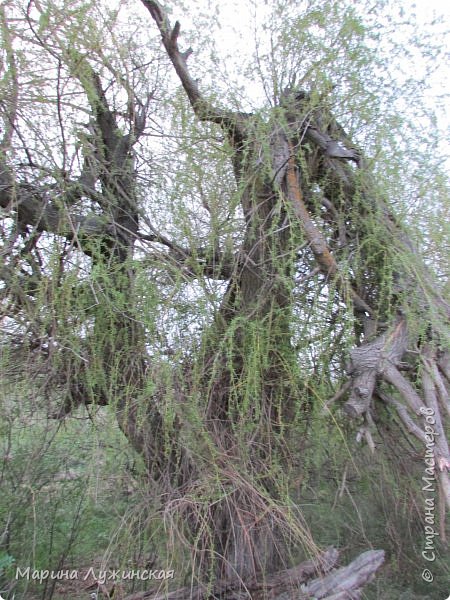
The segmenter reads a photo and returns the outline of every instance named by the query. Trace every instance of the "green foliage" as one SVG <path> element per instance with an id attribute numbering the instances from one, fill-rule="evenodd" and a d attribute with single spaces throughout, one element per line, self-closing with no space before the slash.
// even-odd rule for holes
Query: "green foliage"
<path id="1" fill-rule="evenodd" d="M 46 419 L 45 414 L 22 401 L 21 411 L 14 407 L 14 398 L 2 393 L 2 411 L 8 415 L 8 425 L 2 433 L 2 494 L 0 500 L 0 519 L 2 535 L 2 583 L 4 588 L 15 581 L 15 568 L 57 569 L 64 567 L 78 569 L 86 565 L 91 566 L 111 549 L 111 544 L 120 551 L 124 565 L 138 549 L 127 547 L 129 532 L 119 524 L 132 511 L 137 499 L 132 500 L 130 493 L 136 489 L 139 469 L 139 459 L 131 452 L 125 439 L 111 420 L 111 415 L 104 410 L 96 415 L 95 426 L 84 410 L 62 425 Z M 25 593 L 26 597 L 42 588 L 36 582 L 21 580 L 16 582 L 18 593 Z"/>
<path id="2" fill-rule="evenodd" d="M 232 53 L 226 66 L 216 44 L 216 15 L 201 14 L 191 41 L 196 51 L 190 62 L 205 95 L 221 106 L 245 108 L 241 96 L 248 93 L 252 112 L 250 141 L 241 149 L 244 168 L 239 177 L 232 145 L 217 125 L 199 123 L 161 54 L 159 39 L 135 3 L 44 1 L 30 5 L 28 22 L 20 2 L 9 2 L 14 19 L 2 15 L 3 48 L 0 87 L 5 124 L 13 113 L 8 103 L 17 91 L 19 109 L 9 159 L 20 183 L 44 186 L 47 196 L 77 215 L 95 214 L 107 229 L 116 207 L 98 185 L 92 198 L 67 194 L 93 150 L 91 107 L 100 100 L 92 85 L 92 68 L 100 75 L 121 133 L 133 135 L 131 108 L 148 104 L 146 129 L 133 155 L 140 226 L 147 238 L 137 242 L 126 261 L 120 263 L 105 252 L 109 238 L 69 236 L 63 222 L 60 233 L 24 232 L 6 212 L 2 252 L 13 257 L 4 286 L 2 350 L 1 431 L 0 564 L 1 586 L 12 584 L 12 566 L 29 564 L 37 568 L 87 565 L 96 559 L 135 561 L 155 551 L 159 565 L 176 565 L 180 585 L 185 575 L 195 578 L 207 562 L 212 579 L 215 530 L 210 521 L 225 506 L 231 515 L 242 498 L 264 518 L 273 514 L 274 528 L 287 543 L 287 562 L 299 560 L 330 544 L 351 549 L 346 558 L 369 545 L 385 547 L 393 558 L 392 572 L 367 597 L 384 598 L 428 593 L 418 576 L 395 587 L 400 572 L 417 567 L 420 513 L 411 525 L 410 505 L 417 502 L 419 469 L 411 475 L 395 456 L 395 442 L 402 432 L 392 415 L 386 415 L 392 439 L 377 438 L 377 456 L 353 444 L 355 433 L 336 406 L 322 410 L 341 385 L 350 350 L 361 340 L 349 304 L 339 299 L 337 285 L 317 272 L 305 237 L 281 193 L 273 201 L 263 241 L 272 299 L 266 307 L 263 287 L 245 313 L 240 289 L 231 306 L 235 314 L 226 321 L 222 317 L 227 282 L 204 275 L 204 265 L 217 257 L 217 268 L 234 259 L 246 236 L 243 203 L 248 195 L 253 209 L 274 177 L 269 136 L 276 127 L 287 129 L 286 110 L 278 105 L 286 88 L 304 88 L 311 96 L 305 120 L 320 109 L 331 110 L 366 157 L 352 200 L 339 225 L 348 228 L 350 242 L 338 245 L 335 223 L 323 220 L 323 194 L 307 173 L 314 148 L 296 152 L 299 168 L 311 193 L 308 208 L 334 250 L 346 282 L 370 289 L 379 323 L 390 323 L 399 304 L 408 314 L 412 336 L 421 341 L 442 316 L 431 304 L 425 307 L 416 289 L 402 287 L 400 277 L 421 281 L 431 299 L 436 291 L 423 279 L 422 257 L 439 276 L 440 294 L 448 295 L 448 189 L 437 131 L 439 119 L 424 101 L 430 62 L 417 80 L 394 66 L 398 63 L 415 34 L 393 3 L 278 0 L 270 5 L 239 3 L 255 15 L 251 26 L 257 47 Z M 146 466 L 129 446 L 113 417 L 133 414 L 138 431 L 145 431 L 154 406 L 161 416 L 161 443 L 165 460 L 186 455 L 197 467 L 181 494 L 167 505 L 155 484 L 145 484 Z M 418 242 L 421 257 L 392 238 L 366 190 L 395 209 Z M 215 397 L 227 396 L 226 409 L 231 425 L 226 441 L 214 439 Z M 63 408 L 75 388 L 90 407 L 75 409 L 63 422 L 49 419 Z M 413 47 L 423 57 L 439 56 L 438 42 L 415 38 Z M 436 590 L 443 591 L 447 566 L 439 557 Z M 267 223 L 254 217 L 252 233 L 256 240 Z M 282 246 L 275 233 L 290 226 Z M 235 270 L 249 264 L 253 256 L 242 256 Z M 25 596 L 34 592 L 22 582 L 17 591 Z M 189 47 L 188 30 L 179 44 Z M 326 173 L 319 182 L 323 189 L 329 184 Z M 443 329 L 441 341 L 444 348 L 449 332 Z M 175 15 L 182 9 L 182 2 L 171 7 Z M 220 55 L 213 73 L 210 59 Z M 337 206 L 345 198 L 335 189 Z M 99 407 L 107 396 L 110 407 Z M 192 14 L 200 7 L 189 3 Z"/>

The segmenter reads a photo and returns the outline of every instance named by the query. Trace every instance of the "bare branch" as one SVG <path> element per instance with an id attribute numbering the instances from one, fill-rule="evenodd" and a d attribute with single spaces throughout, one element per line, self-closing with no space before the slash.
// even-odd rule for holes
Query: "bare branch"
<path id="1" fill-rule="evenodd" d="M 315 580 L 306 586 L 303 591 L 304 595 L 297 598 L 307 598 L 314 597 L 320 600 L 339 598 L 339 594 L 349 593 L 359 589 L 372 580 L 376 572 L 383 563 L 385 558 L 384 551 L 380 550 L 372 550 L 363 553 L 348 565 L 337 570 L 323 578 Z M 283 600 L 279 598 L 275 600 Z"/>
<path id="2" fill-rule="evenodd" d="M 70 240 L 77 239 L 81 248 L 87 250 L 84 242 L 94 237 L 111 235 L 113 231 L 112 224 L 97 214 L 79 215 L 69 212 L 64 206 L 64 197 L 59 197 L 57 203 L 50 199 L 50 191 L 31 188 L 22 184 L 12 185 L 12 184 L 0 186 L 0 208 L 17 211 L 17 218 L 21 227 L 31 226 L 37 232 L 48 232 L 63 236 Z M 5 180 L 9 175 L 3 171 L 0 178 Z"/>
<path id="3" fill-rule="evenodd" d="M 450 454 L 448 444 L 445 433 L 439 408 L 437 393 L 435 385 L 431 376 L 431 365 L 435 359 L 435 353 L 428 343 L 424 348 L 422 354 L 422 361 L 424 364 L 422 371 L 422 383 L 423 393 L 427 406 L 433 411 L 434 425 L 434 429 L 437 435 L 435 442 L 437 450 L 440 456 L 440 470 L 446 469 L 450 470 Z"/>
<path id="4" fill-rule="evenodd" d="M 401 420 L 405 426 L 408 432 L 414 435 L 418 439 L 419 439 L 425 446 L 427 442 L 426 438 L 425 433 L 413 420 L 408 411 L 406 406 L 400 402 L 396 400 L 387 394 L 377 389 L 377 395 L 387 404 L 394 406 Z"/>
<path id="5" fill-rule="evenodd" d="M 386 363 L 383 372 L 383 378 L 389 383 L 395 387 L 402 396 L 413 411 L 418 415 L 423 404 L 422 400 L 417 392 L 411 384 L 392 363 Z"/>
<path id="6" fill-rule="evenodd" d="M 152 255 L 147 255 L 142 262 L 143 267 L 150 266 L 163 267 L 169 271 L 174 270 L 181 275 L 186 281 L 202 277 L 206 277 L 219 280 L 229 280 L 232 276 L 234 270 L 236 266 L 237 257 L 213 249 L 205 248 L 198 248 L 194 251 L 186 248 L 174 248 L 166 244 L 170 251 L 165 253 L 161 252 L 156 252 Z M 143 239 L 160 243 L 164 243 L 156 236 L 148 235 L 150 236 L 139 236 Z"/>
<path id="7" fill-rule="evenodd" d="M 193 108 L 195 113 L 200 120 L 212 122 L 220 125 L 228 130 L 235 129 L 239 115 L 231 111 L 222 110 L 215 107 L 202 96 L 197 83 L 190 74 L 187 65 L 187 60 L 193 51 L 190 47 L 186 52 L 181 52 L 178 47 L 178 39 L 181 27 L 178 20 L 172 30 L 170 22 L 164 10 L 156 0 L 142 0 L 143 5 L 147 8 L 155 22 L 161 34 L 163 44 Z"/>
<path id="8" fill-rule="evenodd" d="M 293 147 L 291 142 L 287 140 L 289 151 L 289 157 L 286 172 L 287 196 L 291 204 L 296 215 L 301 222 L 306 235 L 310 243 L 313 254 L 324 275 L 337 282 L 338 287 L 342 291 L 344 298 L 348 295 L 357 309 L 372 316 L 373 310 L 342 277 L 340 273 L 335 259 L 331 253 L 324 236 L 320 230 L 314 223 L 305 205 L 299 182 L 299 175 L 295 161 L 295 156 Z"/>

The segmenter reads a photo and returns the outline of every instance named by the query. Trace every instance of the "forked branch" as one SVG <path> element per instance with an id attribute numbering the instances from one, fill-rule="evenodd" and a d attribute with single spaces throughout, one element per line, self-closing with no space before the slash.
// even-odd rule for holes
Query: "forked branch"
<path id="1" fill-rule="evenodd" d="M 178 39 L 181 27 L 177 20 L 173 28 L 172 28 L 167 15 L 159 3 L 155 0 L 142 0 L 143 5 L 147 8 L 155 22 L 161 34 L 163 44 L 193 108 L 195 113 L 200 120 L 212 122 L 220 125 L 229 130 L 235 127 L 236 121 L 236 114 L 231 111 L 222 110 L 214 106 L 204 98 L 199 89 L 197 82 L 190 74 L 187 65 L 187 60 L 193 51 L 190 47 L 185 52 L 181 52 L 178 46 Z"/>

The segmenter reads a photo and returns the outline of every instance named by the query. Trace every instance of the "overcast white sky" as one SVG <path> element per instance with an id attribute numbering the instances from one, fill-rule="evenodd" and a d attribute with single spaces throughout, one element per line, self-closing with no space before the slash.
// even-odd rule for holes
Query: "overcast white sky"
<path id="1" fill-rule="evenodd" d="M 219 53 L 219 60 L 229 54 L 230 50 L 239 57 L 245 58 L 246 52 L 250 53 L 254 43 L 252 36 L 252 24 L 254 9 L 249 7 L 250 2 L 243 2 L 239 0 L 225 0 L 219 3 L 214 0 L 200 0 L 189 5 L 189 11 L 196 12 L 203 6 L 208 10 L 218 10 L 221 29 L 215 39 Z M 450 156 L 450 148 L 446 141 L 450 126 L 450 113 L 446 96 L 450 94 L 450 34 L 440 38 L 445 44 L 444 48 L 447 53 L 447 60 L 441 59 L 433 64 L 436 70 L 428 81 L 431 89 L 424 95 L 429 98 L 429 106 L 433 108 L 436 114 L 438 125 L 442 132 L 442 152 Z M 405 21 L 413 20 L 416 16 L 417 23 L 423 25 L 418 33 L 431 32 L 430 23 L 435 20 L 442 20 L 441 24 L 434 23 L 433 31 L 437 33 L 449 32 L 450 28 L 450 0 L 399 0 L 395 2 L 391 0 L 391 5 L 393 9 L 403 6 Z M 417 53 L 417 58 L 409 58 L 405 55 L 403 65 L 399 61 L 396 66 L 405 73 L 418 78 L 425 67 L 421 62 L 421 58 Z M 191 26 L 189 14 L 177 14 L 178 9 L 174 8 L 172 18 L 180 20 L 182 28 Z M 254 0 L 259 15 L 271 9 L 271 3 L 266 0 Z M 219 67 L 232 76 L 233 65 L 226 60 Z M 195 53 L 193 59 L 193 70 L 195 70 Z M 170 6 L 170 0 L 164 3 Z M 358 0 L 353 1 L 358 7 Z"/>

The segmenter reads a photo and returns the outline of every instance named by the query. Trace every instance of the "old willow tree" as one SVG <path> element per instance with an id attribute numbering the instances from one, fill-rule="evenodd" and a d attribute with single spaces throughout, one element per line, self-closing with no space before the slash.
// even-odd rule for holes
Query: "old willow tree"
<path id="1" fill-rule="evenodd" d="M 156 548 L 176 571 L 173 598 L 361 598 L 361 589 L 376 573 L 387 581 L 399 563 L 410 575 L 398 584 L 431 593 L 445 588 L 439 553 L 445 541 L 445 511 L 450 508 L 449 450 L 446 438 L 450 376 L 448 287 L 445 188 L 436 120 L 426 110 L 430 58 L 439 59 L 439 42 L 416 38 L 409 16 L 388 3 L 279 2 L 236 6 L 249 41 L 231 37 L 228 52 L 215 16 L 202 14 L 202 6 L 165 6 L 150 0 L 114 3 L 55 0 L 8 1 L 1 3 L 2 46 L 0 192 L 2 212 L 2 362 L 7 382 L 28 381 L 35 408 L 55 420 L 68 419 L 86 406 L 94 420 L 98 410 L 114 411 L 119 427 L 143 462 L 150 488 L 146 510 L 166 524 Z M 424 550 L 434 557 L 435 583 L 420 583 Z M 180 22 L 170 22 L 169 13 L 180 17 L 193 32 L 182 37 Z M 133 598 L 153 597 L 153 592 L 141 592 Z M 337 569 L 338 549 L 346 550 Z"/>

